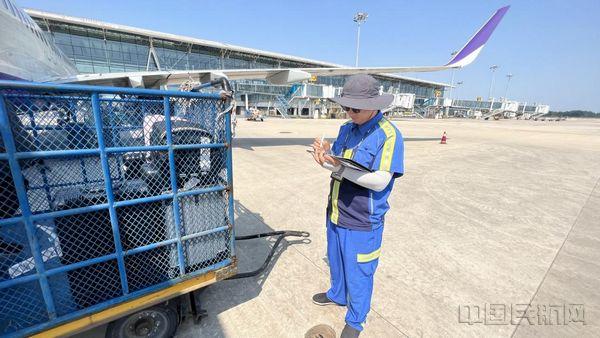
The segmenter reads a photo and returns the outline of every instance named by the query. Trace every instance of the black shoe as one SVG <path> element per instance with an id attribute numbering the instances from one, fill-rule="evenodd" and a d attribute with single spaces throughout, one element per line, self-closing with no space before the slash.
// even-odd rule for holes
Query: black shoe
<path id="1" fill-rule="evenodd" d="M 327 297 L 326 293 L 317 293 L 319 294 L 315 294 L 312 298 L 314 304 L 322 306 L 329 305 L 340 305 L 332 301 Z"/>
<path id="2" fill-rule="evenodd" d="M 347 324 L 346 324 L 342 330 L 340 338 L 358 338 L 361 332 L 352 327 Z"/>

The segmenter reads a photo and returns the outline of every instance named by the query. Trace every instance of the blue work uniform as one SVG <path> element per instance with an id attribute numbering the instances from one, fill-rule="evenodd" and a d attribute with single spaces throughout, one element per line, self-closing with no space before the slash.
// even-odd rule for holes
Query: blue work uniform
<path id="1" fill-rule="evenodd" d="M 347 324 L 358 330 L 362 330 L 370 305 L 373 286 L 373 278 L 380 254 L 385 213 L 389 210 L 388 198 L 393 187 L 395 178 L 402 176 L 404 172 L 403 161 L 404 148 L 402 135 L 395 126 L 379 112 L 372 119 L 361 125 L 348 122 L 341 126 L 338 136 L 332 147 L 332 154 L 351 159 L 375 171 L 389 171 L 393 176 L 387 187 L 379 192 L 361 186 L 345 179 L 339 180 L 332 178 L 327 211 L 327 253 L 330 267 L 331 287 L 327 292 L 328 298 L 334 302 L 349 308 L 345 319 Z"/>

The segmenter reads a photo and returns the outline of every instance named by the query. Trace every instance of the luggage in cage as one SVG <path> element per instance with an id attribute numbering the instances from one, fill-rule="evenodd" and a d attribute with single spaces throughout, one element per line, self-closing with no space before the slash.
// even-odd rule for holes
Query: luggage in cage
<path id="1" fill-rule="evenodd" d="M 63 261 L 69 264 L 107 255 L 115 252 L 115 244 L 110 216 L 108 209 L 56 218 L 57 227 L 63 253 Z M 121 244 L 124 251 L 165 240 L 166 236 L 165 222 L 160 202 L 151 202 L 116 208 Z M 120 295 L 121 290 L 113 285 L 120 285 L 119 272 L 106 274 L 106 269 L 111 268 L 104 265 L 93 265 L 83 269 L 77 269 L 69 272 L 69 278 L 73 291 L 73 295 L 79 306 L 83 308 Z M 107 202 L 106 193 L 102 186 L 94 190 L 84 190 L 77 188 L 62 190 L 56 197 L 56 209 L 61 210 L 78 208 L 90 205 L 102 204 Z M 133 199 L 149 196 L 149 191 L 145 182 L 138 180 L 121 182 L 113 187 L 113 194 L 116 200 Z M 143 269 L 129 270 L 127 275 L 128 283 L 136 285 L 144 284 L 144 280 L 164 279 L 157 275 L 166 273 L 166 267 L 150 266 Z M 86 287 L 87 278 L 83 277 L 94 273 L 107 275 L 103 281 L 104 285 L 93 288 Z M 161 259 L 154 257 L 147 256 L 148 261 L 166 262 L 166 257 L 166 252 L 152 252 L 152 256 L 161 255 L 165 256 Z"/>
<path id="2" fill-rule="evenodd" d="M 93 190 L 104 186 L 104 178 L 99 156 L 85 156 L 74 158 L 55 158 L 39 160 L 30 166 L 22 170 L 24 177 L 28 183 L 27 192 L 32 212 L 37 213 L 54 209 L 57 201 L 55 199 L 69 191 L 73 192 L 77 189 L 82 190 Z M 119 160 L 114 157 L 109 158 L 109 166 L 112 170 L 111 175 L 114 180 L 118 179 L 121 175 L 119 171 Z"/>
<path id="3" fill-rule="evenodd" d="M 0 226 L 0 282 L 36 274 L 33 252 L 23 222 Z M 17 285 L 11 288 L 0 289 L 0 333 L 13 331 L 19 328 L 18 323 L 23 317 L 26 312 L 29 316 L 43 318 L 47 316 L 46 305 L 39 285 L 35 282 L 30 282 Z M 61 259 L 63 255 L 54 220 L 52 218 L 32 221 L 35 236 L 39 246 L 40 253 L 46 269 L 58 268 L 63 266 Z M 21 214 L 18 197 L 14 185 L 10 168 L 7 161 L 0 161 L 0 219 L 8 219 Z M 73 299 L 69 282 L 66 273 L 58 273 L 53 275 L 50 290 L 61 301 L 56 310 L 61 313 L 68 313 L 76 310 L 76 305 Z M 16 151 L 25 151 L 32 143 L 32 139 L 26 131 L 17 116 L 13 115 L 8 118 L 12 127 Z M 6 153 L 4 142 L 0 138 L 0 153 Z M 29 182 L 25 179 L 25 187 L 30 186 Z M 35 165 L 35 161 L 30 161 L 31 165 Z"/>
<path id="4" fill-rule="evenodd" d="M 132 89 L 22 83 L 0 82 L 0 258 L 0 335 L 30 335 L 75 321 L 90 322 L 96 314 L 110 312 L 111 319 L 116 319 L 114 308 L 128 306 L 126 302 L 163 295 L 177 295 L 179 285 L 194 281 L 199 284 L 185 285 L 187 291 L 235 274 L 232 233 L 232 199 L 229 193 L 231 172 L 231 141 L 223 96 L 217 93 L 187 93 Z M 181 247 L 184 258 L 180 260 Z"/>
<path id="5" fill-rule="evenodd" d="M 17 213 L 19 209 L 19 203 L 16 192 L 14 188 L 11 184 L 0 184 L 0 206 L 1 204 L 0 213 L 0 219 L 9 218 L 13 217 Z M 12 177 L 11 172 L 8 163 L 4 161 L 0 161 L 0 182 L 12 182 Z"/>
<path id="6" fill-rule="evenodd" d="M 17 215 L 19 212 L 19 203 L 16 191 L 13 183 L 12 182 L 12 173 L 8 161 L 0 161 L 0 219 L 10 218 Z M 27 146 L 32 144 L 31 137 L 24 127 L 18 116 L 14 114 L 11 114 L 7 116 L 11 127 L 16 150 L 17 151 L 27 151 Z M 6 153 L 6 149 L 2 138 L 0 138 L 0 153 Z M 27 180 L 25 180 L 25 185 L 28 186 Z"/>
<path id="7" fill-rule="evenodd" d="M 36 272 L 32 251 L 24 228 L 19 224 L 0 227 L 0 281 L 4 281 L 35 274 Z M 0 289 L 0 309 L 3 309 L 0 319 L 0 334 L 14 329 L 19 320 L 23 317 L 23 313 L 41 318 L 47 315 L 45 302 L 40 287 L 32 283 L 26 283 L 10 288 Z M 35 232 L 46 269 L 57 268 L 63 266 L 62 258 L 63 254 L 61 245 L 57 235 L 55 225 L 52 220 L 34 221 Z M 77 306 L 72 296 L 71 286 L 66 273 L 59 273 L 51 277 L 50 290 L 56 298 L 61 300 L 57 310 L 61 313 L 68 313 L 76 310 Z"/>
<path id="8" fill-rule="evenodd" d="M 217 183 L 219 169 L 225 164 L 221 159 L 223 151 L 218 148 L 196 148 L 194 149 L 183 149 L 175 151 L 174 156 L 177 180 L 179 188 L 183 187 L 185 183 L 194 178 L 200 179 L 205 186 Z M 214 135 L 202 128 L 200 124 L 181 118 L 171 120 L 172 140 L 173 144 L 209 144 L 213 142 Z M 169 161 L 168 154 L 164 152 L 150 152 L 147 161 L 142 167 L 146 180 L 152 182 L 151 186 L 169 187 L 170 183 Z M 158 119 L 154 116 L 150 116 L 152 123 L 145 121 L 145 132 L 147 145 L 153 144 L 162 145 L 167 143 L 166 126 L 164 119 Z"/>
<path id="9" fill-rule="evenodd" d="M 180 231 L 181 236 L 187 236 L 210 231 L 222 227 L 228 226 L 227 208 L 228 202 L 224 191 L 213 192 L 183 197 L 179 199 Z M 229 256 L 228 244 L 230 240 L 229 233 L 225 230 L 188 239 L 183 242 L 185 269 L 186 273 L 199 270 L 224 260 Z M 167 204 L 165 210 L 168 237 L 174 236 L 175 228 L 173 209 L 171 204 Z M 170 256 L 170 264 L 175 270 L 178 266 L 178 256 L 177 249 L 172 249 Z"/>

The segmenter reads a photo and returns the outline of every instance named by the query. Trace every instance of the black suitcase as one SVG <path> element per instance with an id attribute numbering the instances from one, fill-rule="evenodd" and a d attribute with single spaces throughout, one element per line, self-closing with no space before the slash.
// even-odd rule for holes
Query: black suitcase
<path id="1" fill-rule="evenodd" d="M 182 188 L 191 178 L 199 178 L 204 187 L 218 184 L 219 180 L 219 175 L 225 164 L 225 153 L 222 148 L 204 148 L 202 149 L 196 149 L 176 150 L 174 155 L 175 159 L 175 168 L 178 188 Z M 200 124 L 189 121 L 181 120 L 176 120 L 172 122 L 172 135 L 173 143 L 177 145 L 192 144 L 209 144 L 215 141 L 213 137 L 208 131 L 201 128 Z M 145 178 L 151 186 L 159 186 L 166 190 L 170 189 L 169 182 L 170 174 L 168 153 L 164 152 L 152 152 L 145 169 L 148 174 Z M 166 126 L 164 121 L 158 121 L 152 125 L 152 129 L 150 134 L 151 144 L 162 145 L 166 144 Z"/>
<path id="2" fill-rule="evenodd" d="M 10 218 L 16 216 L 17 212 L 19 209 L 19 203 L 15 187 L 13 181 L 9 165 L 7 161 L 0 160 L 0 219 Z"/>
<path id="3" fill-rule="evenodd" d="M 18 216 L 19 206 L 17 195 L 8 161 L 4 160 L 0 160 L 0 219 L 3 219 Z M 18 152 L 33 150 L 33 141 L 31 135 L 24 127 L 19 117 L 12 112 L 8 112 L 8 117 L 15 146 L 15 150 Z M 7 153 L 3 139 L 0 134 L 0 153 Z M 36 161 L 24 162 L 28 165 L 34 165 Z M 21 164 L 22 170 L 28 167 Z M 29 184 L 25 178 L 25 185 Z"/>
<path id="4" fill-rule="evenodd" d="M 114 238 L 108 209 L 56 218 L 57 231 L 63 253 L 63 264 L 70 264 L 110 254 L 115 252 Z M 116 208 L 123 251 L 165 240 L 165 223 L 161 211 L 161 202 L 152 202 Z M 70 271 L 69 275 L 74 299 L 82 307 L 90 306 L 122 295 L 120 278 L 115 259 L 108 262 L 93 265 Z M 167 252 L 163 250 L 152 250 L 125 258 L 128 283 L 131 292 L 167 279 Z M 103 189 L 93 190 L 71 189 L 58 193 L 55 199 L 56 208 L 60 210 L 105 203 L 107 199 Z M 125 181 L 115 186 L 113 192 L 116 200 L 139 198 L 150 195 L 148 189 L 144 181 Z M 102 282 L 94 281 L 93 276 Z M 159 266 L 164 261 L 164 267 Z M 136 264 L 127 264 L 134 261 Z"/>

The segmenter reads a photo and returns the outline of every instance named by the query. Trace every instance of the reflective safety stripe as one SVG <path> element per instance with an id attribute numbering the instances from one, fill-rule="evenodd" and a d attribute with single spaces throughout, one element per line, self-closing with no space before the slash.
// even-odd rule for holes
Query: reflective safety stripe
<path id="1" fill-rule="evenodd" d="M 387 119 L 383 118 L 379 121 L 379 124 L 386 136 L 386 140 L 383 147 L 382 151 L 382 155 L 380 163 L 378 170 L 389 171 L 390 169 L 396 141 L 396 133 L 395 129 L 391 123 Z"/>
<path id="2" fill-rule="evenodd" d="M 370 253 L 366 254 L 357 254 L 357 262 L 360 263 L 364 263 L 372 261 L 378 258 L 379 258 L 380 254 L 381 248 L 378 248 L 378 249 Z"/>
<path id="3" fill-rule="evenodd" d="M 338 203 L 340 186 L 341 182 L 335 179 L 332 189 L 331 196 L 331 207 L 332 205 L 330 219 L 333 224 L 338 224 L 339 214 Z M 343 156 L 345 158 L 352 158 L 352 149 L 345 149 Z"/>
<path id="4" fill-rule="evenodd" d="M 338 203 L 340 184 L 341 182 L 337 180 L 334 180 L 331 197 L 332 209 L 330 217 L 332 223 L 337 225 L 338 223 L 339 214 Z"/>

